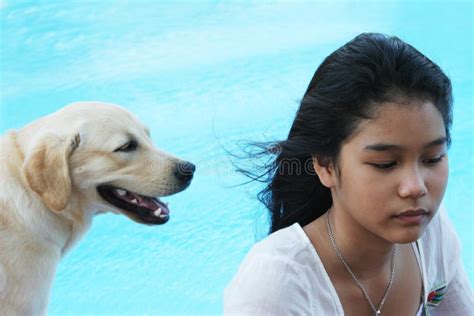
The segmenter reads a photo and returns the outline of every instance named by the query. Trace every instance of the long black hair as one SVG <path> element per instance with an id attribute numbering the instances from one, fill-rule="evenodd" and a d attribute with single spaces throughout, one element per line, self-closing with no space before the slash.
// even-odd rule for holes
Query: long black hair
<path id="1" fill-rule="evenodd" d="M 396 102 L 409 100 L 426 101 L 433 103 L 440 113 L 444 121 L 448 146 L 450 142 L 449 130 L 452 122 L 452 90 L 450 80 L 437 65 L 413 47 L 396 37 L 375 33 L 363 33 L 329 55 L 317 69 L 303 97 L 288 136 L 286 140 L 267 143 L 253 143 L 252 146 L 258 151 L 251 151 L 250 158 L 260 158 L 270 155 L 277 158 L 270 158 L 263 166 L 263 172 L 259 173 L 239 170 L 254 180 L 263 181 L 268 184 L 258 195 L 258 199 L 270 210 L 271 222 L 270 234 L 298 222 L 302 227 L 324 214 L 332 205 L 331 190 L 322 185 L 312 166 L 312 158 L 317 157 L 320 164 L 336 163 L 343 141 L 349 137 L 362 119 L 370 119 L 376 107 L 385 102 Z"/>

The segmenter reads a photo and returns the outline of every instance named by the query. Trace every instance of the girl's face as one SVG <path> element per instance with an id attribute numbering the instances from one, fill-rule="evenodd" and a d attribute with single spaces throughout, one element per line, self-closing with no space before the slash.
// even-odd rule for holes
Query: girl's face
<path id="1" fill-rule="evenodd" d="M 441 115 L 431 102 L 419 102 L 410 104 L 383 103 L 378 108 L 373 119 L 362 121 L 352 136 L 342 146 L 338 161 L 339 174 L 334 169 L 329 172 L 329 185 L 333 198 L 333 208 L 350 220 L 352 227 L 360 227 L 392 243 L 408 243 L 418 239 L 437 210 L 444 195 L 448 177 L 448 160 L 445 127 Z"/>

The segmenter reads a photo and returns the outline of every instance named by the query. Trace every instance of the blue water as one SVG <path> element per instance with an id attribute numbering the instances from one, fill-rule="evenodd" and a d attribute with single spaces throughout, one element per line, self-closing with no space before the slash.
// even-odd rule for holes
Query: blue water
<path id="1" fill-rule="evenodd" d="M 252 2 L 202 1 L 176 3 L 147 1 L 54 1 L 17 2 L 0 0 L 1 26 L 1 67 L 0 132 L 20 127 L 71 102 L 81 100 L 98 100 L 121 104 L 138 115 L 150 128 L 157 146 L 195 163 L 199 169 L 190 189 L 167 199 L 171 207 L 171 222 L 159 227 L 141 226 L 122 216 L 104 215 L 97 217 L 91 230 L 84 239 L 60 264 L 53 288 L 49 311 L 51 315 L 136 314 L 149 315 L 190 314 L 220 314 L 222 307 L 222 292 L 251 245 L 266 233 L 266 214 L 255 198 L 258 186 L 229 187 L 245 180 L 234 172 L 225 150 L 238 150 L 238 140 L 269 140 L 285 138 L 301 97 L 314 71 L 324 57 L 362 31 L 375 31 L 398 35 L 437 62 L 453 80 L 455 102 L 453 143 L 450 153 L 450 181 L 445 203 L 463 244 L 463 258 L 471 280 L 474 281 L 473 196 L 474 179 L 473 166 L 473 10 L 473 3 L 458 1 L 434 2 L 349 2 Z"/>

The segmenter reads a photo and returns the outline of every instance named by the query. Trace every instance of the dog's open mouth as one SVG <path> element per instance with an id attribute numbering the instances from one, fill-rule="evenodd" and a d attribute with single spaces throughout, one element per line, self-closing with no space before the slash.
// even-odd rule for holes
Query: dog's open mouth
<path id="1" fill-rule="evenodd" d="M 119 188 L 108 185 L 102 185 L 97 187 L 98 192 L 104 200 L 116 207 L 124 211 L 127 216 L 138 222 L 151 225 L 165 224 L 169 219 L 169 211 L 168 206 L 157 198 L 145 196 Z"/>

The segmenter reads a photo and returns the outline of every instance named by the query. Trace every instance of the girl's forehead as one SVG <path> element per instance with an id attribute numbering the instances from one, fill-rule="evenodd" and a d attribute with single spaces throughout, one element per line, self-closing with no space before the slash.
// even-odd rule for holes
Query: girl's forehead
<path id="1" fill-rule="evenodd" d="M 437 113 L 441 118 L 441 115 L 434 105 L 429 101 L 424 101 L 412 100 L 414 101 L 404 100 L 406 101 L 394 102 L 386 102 L 378 103 L 373 106 L 373 113 L 371 121 L 384 120 L 394 118 L 405 117 L 405 118 L 410 116 L 409 114 L 414 112 Z"/>
<path id="2" fill-rule="evenodd" d="M 440 138 L 446 137 L 444 122 L 442 116 L 433 104 L 429 102 L 418 102 L 413 104 L 386 103 L 379 105 L 371 119 L 366 119 L 361 121 L 350 138 L 347 143 L 353 142 L 364 147 L 373 143 L 379 143 L 394 144 L 407 147 L 425 144 Z"/>

